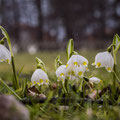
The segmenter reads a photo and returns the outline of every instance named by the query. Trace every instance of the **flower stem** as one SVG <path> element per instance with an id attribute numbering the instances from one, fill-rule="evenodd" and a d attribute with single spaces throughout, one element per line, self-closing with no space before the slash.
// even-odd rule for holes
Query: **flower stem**
<path id="1" fill-rule="evenodd" d="M 119 83 L 120 81 L 120 80 L 117 74 L 113 71 L 115 76 L 116 76 L 117 79 Z"/>
<path id="2" fill-rule="evenodd" d="M 63 88 L 65 94 L 67 94 L 67 92 L 65 88 L 64 83 L 61 82 L 61 84 Z"/>
<path id="3" fill-rule="evenodd" d="M 114 63 L 113 72 L 114 70 L 113 75 L 113 97 L 116 91 L 116 65 L 117 63 L 116 58 L 116 54 L 114 50 L 113 51 Z"/>
<path id="4" fill-rule="evenodd" d="M 68 81 L 69 80 L 65 79 L 65 83 L 64 84 L 66 92 L 68 93 Z"/>
<path id="5" fill-rule="evenodd" d="M 80 84 L 77 92 L 81 91 L 80 92 L 82 91 L 83 83 L 83 78 L 80 82 Z"/>
<path id="6" fill-rule="evenodd" d="M 17 77 L 16 71 L 15 67 L 14 58 L 15 57 L 11 56 L 11 61 L 13 73 L 14 76 L 13 81 L 13 85 L 14 89 L 18 89 L 19 87 L 19 83 Z"/>

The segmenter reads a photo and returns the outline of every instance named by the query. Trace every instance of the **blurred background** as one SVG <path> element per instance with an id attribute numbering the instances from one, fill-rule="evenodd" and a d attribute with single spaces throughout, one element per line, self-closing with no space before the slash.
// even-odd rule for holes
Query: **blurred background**
<path id="1" fill-rule="evenodd" d="M 2 25 L 8 32 L 11 38 L 14 47 L 14 51 L 16 52 L 21 51 L 27 51 L 30 53 L 35 53 L 36 51 L 43 50 L 64 50 L 66 45 L 66 42 L 71 38 L 73 38 L 75 42 L 75 47 L 76 49 L 89 48 L 87 49 L 105 48 L 107 44 L 109 44 L 112 40 L 113 36 L 117 33 L 119 34 L 120 30 L 120 0 L 0 0 L 0 25 Z"/>

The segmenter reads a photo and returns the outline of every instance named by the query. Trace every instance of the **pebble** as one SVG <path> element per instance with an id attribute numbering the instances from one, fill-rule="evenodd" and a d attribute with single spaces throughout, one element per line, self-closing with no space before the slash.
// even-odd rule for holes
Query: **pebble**
<path id="1" fill-rule="evenodd" d="M 28 109 L 21 103 L 13 96 L 11 95 L 6 95 L 2 94 L 1 96 L 0 94 L 0 120 L 30 120 L 29 113 Z"/>

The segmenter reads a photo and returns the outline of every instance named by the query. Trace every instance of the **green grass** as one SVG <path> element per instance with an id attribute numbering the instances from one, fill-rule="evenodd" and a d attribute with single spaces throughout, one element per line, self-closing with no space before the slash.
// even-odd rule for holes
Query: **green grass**
<path id="1" fill-rule="evenodd" d="M 66 52 L 64 51 L 59 51 L 55 52 L 51 51 L 51 52 L 46 51 L 42 51 L 38 53 L 37 54 L 31 55 L 27 53 L 20 53 L 16 55 L 15 54 L 15 59 L 16 69 L 19 70 L 20 70 L 23 65 L 24 67 L 24 68 L 22 72 L 25 74 L 29 74 L 30 72 L 35 70 L 36 68 L 36 64 L 35 57 L 37 57 L 44 61 L 45 64 L 48 71 L 54 72 L 54 61 L 58 54 L 59 55 L 61 56 L 61 62 L 62 60 L 63 64 L 66 64 L 67 59 L 66 56 Z M 91 64 L 94 60 L 94 58 L 97 52 L 92 51 L 88 53 L 87 51 L 80 51 L 79 53 L 85 57 L 89 60 L 89 64 Z M 1 72 L 3 73 L 7 73 L 11 70 L 11 66 L 5 63 L 0 63 L 0 74 Z"/>
<path id="2" fill-rule="evenodd" d="M 92 120 L 111 120 L 116 119 L 116 120 L 120 119 L 120 107 L 118 106 L 111 106 L 107 105 L 107 103 L 103 105 L 95 105 L 97 104 L 92 105 L 88 103 L 82 105 L 75 102 L 71 103 L 70 102 L 69 108 L 68 110 L 64 110 L 59 108 L 59 103 L 55 104 L 46 103 L 46 105 L 42 104 L 38 104 L 28 105 L 27 106 L 30 112 L 31 119 L 34 120 L 58 120 L 80 120 L 78 119 L 85 120 L 87 119 Z M 16 55 L 15 56 L 15 62 L 17 71 L 18 71 L 24 66 L 23 72 L 21 73 L 29 76 L 30 77 L 26 78 L 30 80 L 30 78 L 33 72 L 36 68 L 36 64 L 35 57 L 37 57 L 39 58 L 45 63 L 50 80 L 56 80 L 55 73 L 54 65 L 54 61 L 57 55 L 60 55 L 61 57 L 61 62 L 62 60 L 65 65 L 67 60 L 66 58 L 66 54 L 65 51 L 59 51 L 55 52 L 51 51 L 51 52 L 46 51 L 42 51 L 38 53 L 33 55 L 30 55 L 26 53 L 20 53 Z M 96 69 L 90 64 L 95 61 L 94 60 L 95 56 L 99 51 L 88 51 L 90 52 L 84 51 L 83 51 L 78 52 L 89 60 L 89 66 L 90 72 L 86 73 L 87 77 L 88 76 L 92 74 L 99 78 L 103 80 L 103 84 L 102 82 L 99 86 L 99 90 L 100 89 L 112 82 L 112 74 L 107 72 L 104 67 L 100 69 Z M 4 80 L 10 81 L 8 80 L 11 78 L 12 72 L 11 66 L 6 63 L 0 63 L 0 77 Z M 118 52 L 118 71 L 120 74 L 120 56 Z M 28 76 L 23 76 L 26 77 Z"/>
<path id="3" fill-rule="evenodd" d="M 53 74 L 55 77 L 55 74 L 54 61 L 58 54 L 59 55 L 61 56 L 61 62 L 62 60 L 63 64 L 66 64 L 67 60 L 66 53 L 65 51 L 59 51 L 55 52 L 51 51 L 51 52 L 46 51 L 42 51 L 36 54 L 32 55 L 31 55 L 27 53 L 20 53 L 16 55 L 15 56 L 15 60 L 16 70 L 18 71 L 23 67 L 22 75 L 23 74 L 32 75 L 32 73 L 36 68 L 36 64 L 37 66 L 35 59 L 35 57 L 37 57 L 41 59 L 45 64 L 47 69 L 48 74 L 50 74 L 50 78 Z M 106 68 L 99 69 L 95 69 L 93 65 L 92 67 L 91 64 L 94 62 L 95 56 L 99 51 L 89 51 L 91 52 L 84 51 L 80 51 L 79 53 L 88 59 L 89 63 L 89 66 L 90 72 L 87 74 L 90 75 L 92 74 L 97 76 L 98 77 L 99 77 L 104 80 L 108 79 L 107 81 L 107 83 L 110 78 L 111 80 L 111 77 L 109 73 L 104 69 Z M 0 63 L 0 74 L 1 72 L 0 76 L 5 79 L 6 78 L 12 74 L 12 72 L 11 65 L 9 65 L 6 63 Z M 120 64 L 119 61 L 120 56 L 118 53 L 118 64 Z"/>

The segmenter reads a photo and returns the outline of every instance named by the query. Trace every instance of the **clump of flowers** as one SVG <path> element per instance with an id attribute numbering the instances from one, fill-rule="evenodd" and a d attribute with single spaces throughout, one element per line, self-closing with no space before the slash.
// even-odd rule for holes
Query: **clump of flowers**
<path id="1" fill-rule="evenodd" d="M 89 71 L 88 64 L 89 63 L 87 59 L 84 57 L 80 55 L 75 51 L 74 50 L 74 44 L 72 39 L 71 39 L 68 44 L 66 50 L 67 48 L 66 52 L 67 50 L 67 56 L 68 60 L 66 64 L 67 65 L 63 65 L 60 59 L 60 56 L 57 56 L 56 60 L 55 60 L 56 74 L 58 80 L 57 81 L 62 83 L 62 86 L 65 92 L 69 93 L 70 90 L 68 88 L 70 87 L 68 87 L 72 82 L 72 86 L 73 85 L 77 86 L 77 90 L 78 92 L 83 90 L 84 89 L 83 87 L 86 83 L 87 80 L 88 85 L 89 84 L 94 83 L 99 83 L 101 80 L 98 78 L 94 77 L 90 78 L 85 77 L 85 73 Z M 88 79 L 86 80 L 85 78 L 86 78 Z M 91 90 L 91 87 L 90 88 Z"/>
<path id="2" fill-rule="evenodd" d="M 67 49 L 66 47 L 68 61 L 67 61 L 66 65 L 63 65 L 60 59 L 60 56 L 57 57 L 55 61 L 56 69 L 56 75 L 59 83 L 59 81 L 61 81 L 63 85 L 63 89 L 67 89 L 64 91 L 70 91 L 68 86 L 72 83 L 73 85 L 77 85 L 77 91 L 82 91 L 86 88 L 84 88 L 87 84 L 90 88 L 90 90 L 92 89 L 91 86 L 91 84 L 93 88 L 93 84 L 97 84 L 102 83 L 102 81 L 101 79 L 94 76 L 92 77 L 88 76 L 85 76 L 85 72 L 87 72 L 89 71 L 88 64 L 89 63 L 87 59 L 84 57 L 80 55 L 75 51 L 74 50 L 74 44 L 72 39 L 68 42 Z M 108 72 L 112 72 L 114 77 L 113 88 L 116 88 L 116 80 L 114 79 L 119 78 L 116 75 L 116 71 L 115 67 L 116 63 L 116 55 L 118 48 L 119 46 L 120 48 L 120 40 L 117 34 L 114 39 L 112 44 L 107 48 L 107 51 L 98 53 L 95 57 L 95 61 L 92 65 L 96 66 L 94 67 L 96 68 L 100 68 L 105 67 Z"/>

